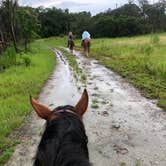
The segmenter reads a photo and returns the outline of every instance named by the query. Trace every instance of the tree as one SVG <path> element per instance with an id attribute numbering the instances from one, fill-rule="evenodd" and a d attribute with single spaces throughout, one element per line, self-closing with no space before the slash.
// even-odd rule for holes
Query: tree
<path id="1" fill-rule="evenodd" d="M 18 0 L 2 0 L 1 3 L 1 19 L 3 19 L 3 20 L 1 26 L 1 38 L 3 35 L 2 36 L 3 32 L 3 28 L 4 26 L 6 30 L 4 31 L 7 31 L 8 36 L 7 36 L 9 39 L 9 34 L 13 42 L 14 47 L 16 52 L 18 52 L 17 43 L 15 32 L 15 28 L 16 14 L 16 10 L 18 6 L 17 1 Z M 2 18 L 6 18 L 4 19 Z"/>
<path id="2" fill-rule="evenodd" d="M 27 52 L 28 48 L 27 46 L 30 41 L 37 36 L 37 30 L 40 29 L 40 24 L 38 20 L 37 21 L 37 17 L 32 14 L 28 8 L 22 8 L 24 7 L 20 8 L 19 8 L 18 12 L 19 24 L 21 32 L 22 37 L 24 41 L 25 52 L 26 50 Z"/>

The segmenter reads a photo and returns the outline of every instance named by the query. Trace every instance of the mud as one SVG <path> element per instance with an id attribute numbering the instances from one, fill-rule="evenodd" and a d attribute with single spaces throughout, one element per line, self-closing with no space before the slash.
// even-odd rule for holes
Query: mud
<path id="1" fill-rule="evenodd" d="M 136 89 L 115 73 L 100 65 L 94 60 L 87 59 L 78 52 L 73 51 L 79 65 L 86 74 L 87 80 L 86 86 L 89 93 L 90 99 L 89 109 L 85 115 L 84 121 L 89 141 L 90 161 L 96 166 L 165 166 L 166 164 L 166 124 L 165 126 L 166 114 L 161 109 L 156 106 L 155 102 L 142 97 Z M 43 89 L 39 97 L 39 101 L 53 108 L 59 105 L 72 104 L 74 105 L 80 97 L 80 92 L 77 87 L 83 86 L 81 82 L 76 82 L 66 60 L 64 58 L 60 51 L 54 50 L 57 56 L 58 63 L 52 75 Z M 25 132 L 23 133 L 21 144 L 16 147 L 16 150 L 10 161 L 5 166 L 31 166 L 44 126 L 44 121 L 37 118 L 36 114 L 33 113 L 28 119 L 23 128 Z M 91 108 L 95 100 L 96 108 Z"/>

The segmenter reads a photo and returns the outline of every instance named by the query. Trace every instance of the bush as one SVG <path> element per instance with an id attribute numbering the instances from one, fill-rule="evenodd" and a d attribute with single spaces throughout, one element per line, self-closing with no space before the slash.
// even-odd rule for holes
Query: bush
<path id="1" fill-rule="evenodd" d="M 13 47 L 9 47 L 1 56 L 0 54 L 0 70 L 3 70 L 13 65 L 16 65 L 16 53 Z"/>
<path id="2" fill-rule="evenodd" d="M 31 65 L 31 59 L 27 56 L 26 56 L 22 58 L 25 65 L 26 67 L 27 65 L 27 67 Z"/>

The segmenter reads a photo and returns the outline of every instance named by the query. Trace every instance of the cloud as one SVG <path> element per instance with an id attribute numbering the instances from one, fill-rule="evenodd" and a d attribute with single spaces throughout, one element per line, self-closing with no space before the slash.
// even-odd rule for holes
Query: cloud
<path id="1" fill-rule="evenodd" d="M 128 0 L 78 0 L 80 1 L 76 0 L 19 0 L 19 3 L 22 5 L 26 5 L 34 7 L 44 6 L 45 7 L 55 7 L 64 9 L 68 8 L 70 12 L 71 12 L 90 11 L 93 15 L 106 10 L 109 8 L 113 9 L 116 7 L 116 3 L 118 7 L 128 2 Z M 153 2 L 152 1 L 156 2 L 158 0 L 149 0 L 149 2 Z M 134 1 L 137 2 L 137 0 Z"/>
<path id="2" fill-rule="evenodd" d="M 52 5 L 57 4 L 61 2 L 61 0 L 19 0 L 19 3 L 22 5 L 26 6 L 26 5 L 34 7 L 45 6 L 43 7 L 48 7 Z"/>
<path id="3" fill-rule="evenodd" d="M 88 11 L 89 13 L 89 11 L 93 14 L 91 15 L 95 15 L 95 14 L 105 10 L 108 8 L 107 0 L 103 0 L 103 2 L 101 5 L 101 0 L 100 1 L 98 0 L 92 2 L 92 0 L 85 1 L 87 0 L 76 2 L 74 0 L 72 1 L 68 1 L 66 0 L 62 2 L 57 4 L 57 3 L 54 4 L 49 7 L 55 7 L 64 9 L 68 8 L 70 12 L 75 12 Z"/>
<path id="4" fill-rule="evenodd" d="M 87 6 L 90 4 L 88 3 L 79 3 L 71 1 L 63 1 L 65 2 L 60 2 L 62 3 L 51 5 L 54 6 L 61 8 L 67 8 L 78 7 Z"/>

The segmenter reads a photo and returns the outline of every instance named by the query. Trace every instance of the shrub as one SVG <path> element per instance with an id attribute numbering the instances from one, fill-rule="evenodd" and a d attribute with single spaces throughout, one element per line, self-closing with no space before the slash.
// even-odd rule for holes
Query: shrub
<path id="1" fill-rule="evenodd" d="M 16 64 L 16 53 L 13 47 L 9 47 L 1 56 L 0 54 L 0 70 L 6 69 L 7 68 L 11 66 Z"/>
<path id="2" fill-rule="evenodd" d="M 24 56 L 26 57 L 23 57 L 23 61 L 25 65 L 26 67 L 27 65 L 27 67 L 31 65 L 31 60 L 28 56 Z"/>

